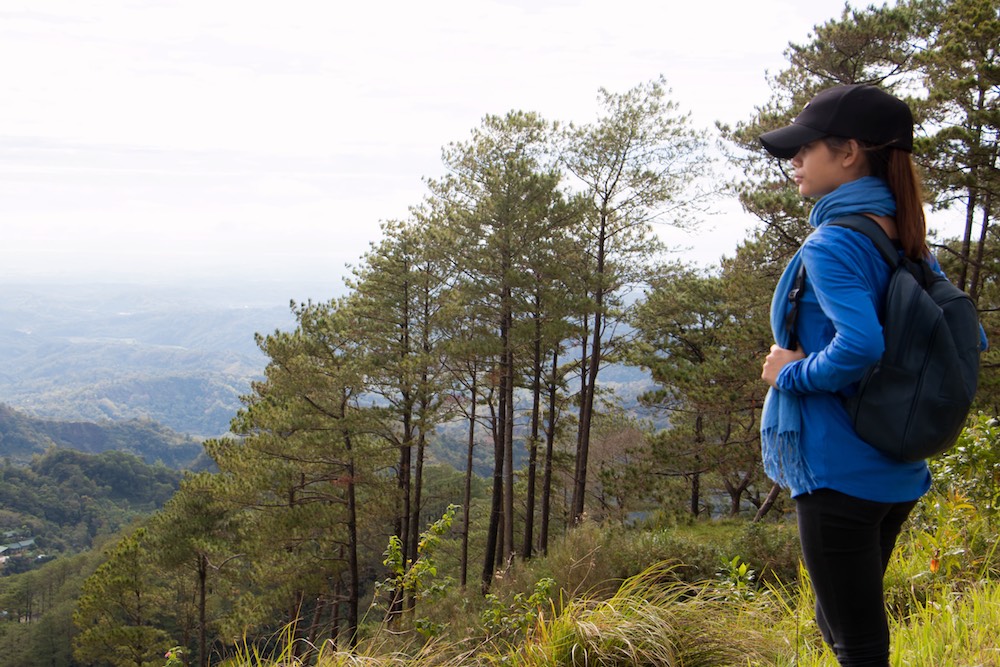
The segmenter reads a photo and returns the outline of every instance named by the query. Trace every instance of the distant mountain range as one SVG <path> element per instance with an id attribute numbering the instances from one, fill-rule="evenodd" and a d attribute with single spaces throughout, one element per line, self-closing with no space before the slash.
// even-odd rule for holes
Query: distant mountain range
<path id="1" fill-rule="evenodd" d="M 199 287 L 119 285 L 0 285 L 0 401 L 35 415 L 68 420 L 151 420 L 196 437 L 212 437 L 225 433 L 252 379 L 261 376 L 267 360 L 254 343 L 254 334 L 289 328 L 295 324 L 288 303 L 296 296 L 277 287 L 230 289 Z"/>
<path id="2" fill-rule="evenodd" d="M 90 454 L 114 451 L 132 454 L 149 464 L 159 463 L 173 469 L 198 469 L 210 466 L 211 462 L 205 455 L 201 442 L 148 420 L 101 421 L 97 422 L 56 420 L 31 416 L 0 403 L 0 457 L 6 462 L 21 464 L 30 462 L 36 457 L 54 449 L 68 449 Z"/>
<path id="3" fill-rule="evenodd" d="M 295 327 L 290 301 L 331 299 L 334 293 L 318 297 L 293 284 L 242 284 L 236 285 L 167 286 L 96 284 L 69 285 L 63 284 L 0 285 L 0 403 L 34 416 L 70 422 L 160 424 L 173 431 L 197 438 L 216 437 L 225 434 L 253 380 L 262 377 L 267 360 L 254 341 L 254 334 Z M 648 372 L 625 366 L 611 366 L 602 370 L 600 384 L 617 395 L 626 408 L 642 414 L 635 397 L 652 387 Z M 102 451 L 66 444 L 82 451 Z"/>

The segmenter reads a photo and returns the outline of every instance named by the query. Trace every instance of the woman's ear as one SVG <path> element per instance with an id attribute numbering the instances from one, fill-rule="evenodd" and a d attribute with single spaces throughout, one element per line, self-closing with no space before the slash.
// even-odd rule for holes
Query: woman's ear
<path id="1" fill-rule="evenodd" d="M 842 164 L 845 169 L 859 170 L 867 173 L 868 169 L 867 159 L 864 151 L 858 141 L 854 139 L 849 139 L 844 144 L 842 148 Z"/>

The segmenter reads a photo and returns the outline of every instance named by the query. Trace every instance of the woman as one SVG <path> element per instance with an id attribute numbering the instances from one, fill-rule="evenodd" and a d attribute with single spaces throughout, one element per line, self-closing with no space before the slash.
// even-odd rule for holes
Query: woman
<path id="1" fill-rule="evenodd" d="M 919 181 L 911 160 L 913 121 L 908 105 L 878 88 L 865 85 L 844 85 L 827 89 L 818 94 L 787 127 L 763 134 L 759 139 L 768 153 L 791 162 L 800 195 L 817 199 L 809 219 L 815 229 L 786 268 L 772 302 L 772 324 L 778 344 L 772 346 L 763 366 L 762 377 L 770 386 L 762 420 L 762 447 L 766 473 L 789 490 L 795 500 L 803 554 L 816 596 L 817 624 L 842 665 L 888 666 L 889 634 L 882 587 L 885 570 L 902 524 L 931 482 L 926 462 L 902 463 L 881 454 L 856 435 L 839 396 L 852 390 L 868 366 L 879 359 L 884 348 L 879 318 L 891 270 L 867 236 L 826 222 L 857 213 L 875 220 L 909 258 L 929 257 Z M 794 345 L 784 323 L 790 306 L 788 297 L 802 264 L 807 278 L 797 305 Z"/>

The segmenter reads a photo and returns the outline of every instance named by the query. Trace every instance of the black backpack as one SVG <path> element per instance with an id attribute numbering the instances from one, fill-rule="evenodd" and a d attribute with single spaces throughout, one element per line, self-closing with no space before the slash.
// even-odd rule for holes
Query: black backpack
<path id="1" fill-rule="evenodd" d="M 881 317 L 885 346 L 882 358 L 866 371 L 855 394 L 844 398 L 844 404 L 860 437 L 883 453 L 897 460 L 912 462 L 928 458 L 944 451 L 953 445 L 965 424 L 977 387 L 980 349 L 980 328 L 977 311 L 970 297 L 937 272 L 925 260 L 915 261 L 902 257 L 891 240 L 876 222 L 864 216 L 849 216 L 826 223 L 852 229 L 868 237 L 893 269 Z"/>

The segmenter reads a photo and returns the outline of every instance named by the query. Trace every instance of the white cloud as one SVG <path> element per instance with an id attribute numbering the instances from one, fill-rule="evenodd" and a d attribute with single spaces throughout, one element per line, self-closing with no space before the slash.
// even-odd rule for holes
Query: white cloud
<path id="1" fill-rule="evenodd" d="M 440 150 L 446 142 L 465 139 L 483 115 L 521 108 L 566 121 L 593 118 L 598 87 L 623 90 L 664 73 L 677 101 L 702 126 L 745 118 L 768 97 L 764 70 L 780 68 L 787 41 L 803 41 L 811 26 L 840 14 L 842 0 L 801 3 L 780 0 L 685 3 L 638 0 L 447 0 L 335 3 L 328 0 L 292 0 L 285 3 L 221 0 L 102 0 L 84 3 L 73 0 L 5 0 L 0 15 L 0 85 L 6 100 L 0 107 L 0 210 L 9 239 L 0 248 L 0 277 L 54 269 L 126 273 L 196 271 L 212 266 L 237 271 L 298 271 L 304 268 L 341 274 L 343 261 L 356 259 L 378 235 L 379 220 L 402 216 L 423 197 L 422 177 L 441 175 Z M 735 218 L 711 244 L 709 260 L 716 260 L 719 246 L 733 247 L 743 221 Z"/>

